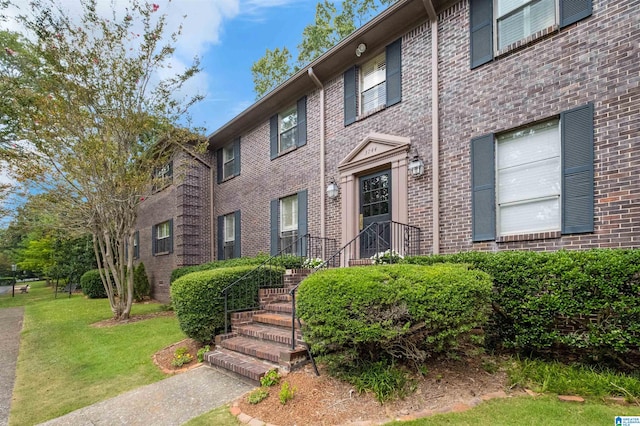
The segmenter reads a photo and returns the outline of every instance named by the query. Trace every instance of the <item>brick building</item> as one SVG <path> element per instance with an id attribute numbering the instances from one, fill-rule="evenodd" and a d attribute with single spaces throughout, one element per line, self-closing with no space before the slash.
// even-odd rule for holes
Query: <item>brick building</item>
<path id="1" fill-rule="evenodd" d="M 201 200 L 213 200 L 211 210 L 203 207 L 200 227 L 213 226 L 212 233 L 201 232 L 193 244 L 204 248 L 203 236 L 211 236 L 211 248 L 206 253 L 218 259 L 277 251 L 306 233 L 336 239 L 340 246 L 354 238 L 362 227 L 373 221 L 392 221 L 421 228 L 422 253 L 448 253 L 472 250 L 555 249 L 585 249 L 595 247 L 637 247 L 640 243 L 640 176 L 637 171 L 640 161 L 640 44 L 640 6 L 636 0 L 449 0 L 400 0 L 215 132 L 210 137 L 210 149 L 214 157 L 210 191 Z M 183 252 L 192 243 L 184 232 L 178 236 Z M 335 181 L 339 196 L 330 199 L 326 187 Z M 191 263 L 185 255 L 173 265 Z M 147 227 L 163 218 L 145 219 Z"/>

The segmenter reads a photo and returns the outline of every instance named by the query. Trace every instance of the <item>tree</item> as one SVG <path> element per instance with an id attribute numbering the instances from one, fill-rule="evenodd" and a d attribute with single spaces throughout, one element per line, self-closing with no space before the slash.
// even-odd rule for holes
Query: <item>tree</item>
<path id="1" fill-rule="evenodd" d="M 35 0 L 30 3 L 32 14 L 19 17 L 27 35 L 15 37 L 17 44 L 0 55 L 0 89 L 11 94 L 12 101 L 2 104 L 0 134 L 4 146 L 11 141 L 20 141 L 10 153 L 0 151 L 1 159 L 8 163 L 15 178 L 20 182 L 46 182 L 48 208 L 71 233 L 89 232 L 92 236 L 95 257 L 101 274 L 114 317 L 118 319 L 128 319 L 133 299 L 133 252 L 134 228 L 137 206 L 150 192 L 153 186 L 153 172 L 165 164 L 176 148 L 193 150 L 204 149 L 204 138 L 177 124 L 188 120 L 188 110 L 201 96 L 177 96 L 186 81 L 200 71 L 197 58 L 185 71 L 163 79 L 160 74 L 166 74 L 180 31 L 166 35 L 166 16 L 158 14 L 159 5 L 132 0 L 125 14 L 104 19 L 96 12 L 96 0 L 80 0 L 81 18 L 77 22 L 52 0 Z"/>
<path id="2" fill-rule="evenodd" d="M 392 4 L 398 0 L 342 0 L 340 10 L 336 7 L 335 2 L 325 0 L 316 5 L 316 11 L 314 23 L 306 26 L 302 34 L 302 41 L 298 46 L 297 64 L 291 64 L 291 55 L 286 47 L 276 49 L 272 51 L 267 49 L 265 55 L 253 64 L 251 68 L 254 82 L 254 90 L 258 98 L 260 98 L 283 82 L 289 77 L 320 56 L 326 51 L 361 26 L 382 6 Z"/>

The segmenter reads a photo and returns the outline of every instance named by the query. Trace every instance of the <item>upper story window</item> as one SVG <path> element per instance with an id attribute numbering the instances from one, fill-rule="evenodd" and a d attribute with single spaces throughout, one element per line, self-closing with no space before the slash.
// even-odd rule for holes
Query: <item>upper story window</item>
<path id="1" fill-rule="evenodd" d="M 270 152 L 271 160 L 298 147 L 305 145 L 307 141 L 307 131 L 306 108 L 307 99 L 306 96 L 297 101 L 296 104 L 291 106 L 270 118 Z"/>
<path id="2" fill-rule="evenodd" d="M 368 60 L 363 65 L 350 68 L 343 74 L 344 90 L 344 125 L 348 125 L 378 110 L 401 102 L 402 94 L 402 81 L 401 38 L 386 47 L 383 52 Z"/>
<path id="3" fill-rule="evenodd" d="M 173 161 L 170 161 L 161 167 L 155 169 L 153 179 L 153 192 L 159 191 L 167 187 L 172 183 L 173 171 Z"/>
<path id="4" fill-rule="evenodd" d="M 382 53 L 362 66 L 360 70 L 360 115 L 365 114 L 386 104 L 386 54 Z"/>
<path id="5" fill-rule="evenodd" d="M 220 183 L 225 180 L 229 179 L 240 174 L 240 145 L 241 141 L 239 136 L 232 141 L 232 142 L 217 150 L 216 154 L 217 166 L 217 182 Z"/>
<path id="6" fill-rule="evenodd" d="M 295 146 L 297 137 L 297 109 L 295 105 L 289 108 L 280 114 L 279 115 L 279 144 L 278 148 L 279 152 L 287 151 Z"/>
<path id="7" fill-rule="evenodd" d="M 139 231 L 136 231 L 134 234 L 133 245 L 133 259 L 137 259 L 140 257 L 139 248 Z"/>
<path id="8" fill-rule="evenodd" d="M 520 47 L 523 42 L 529 42 L 548 33 L 548 29 L 564 28 L 585 18 L 592 14 L 592 0 L 470 0 L 470 65 L 471 69 L 475 68 L 493 60 L 494 55 L 507 53 L 511 48 Z"/>
<path id="9" fill-rule="evenodd" d="M 497 49 L 500 50 L 516 42 L 557 24 L 557 4 L 556 0 L 496 0 L 496 9 Z"/>

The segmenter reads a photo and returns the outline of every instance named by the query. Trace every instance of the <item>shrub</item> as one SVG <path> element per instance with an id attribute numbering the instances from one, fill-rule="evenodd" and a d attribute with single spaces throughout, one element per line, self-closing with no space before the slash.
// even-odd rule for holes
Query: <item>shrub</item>
<path id="1" fill-rule="evenodd" d="M 279 393 L 279 398 L 280 402 L 282 405 L 286 405 L 286 403 L 294 398 L 294 394 L 296 390 L 296 388 L 291 386 L 289 382 L 284 382 Z"/>
<path id="2" fill-rule="evenodd" d="M 270 387 L 275 385 L 279 383 L 280 379 L 280 375 L 278 374 L 277 370 L 273 369 L 266 372 L 264 376 L 260 378 L 260 383 L 262 387 Z"/>
<path id="3" fill-rule="evenodd" d="M 107 294 L 100 276 L 100 272 L 97 268 L 86 272 L 82 276 L 80 280 L 81 287 L 84 294 L 91 298 L 107 298 Z"/>
<path id="4" fill-rule="evenodd" d="M 492 325 L 487 330 L 492 346 L 510 348 L 523 353 L 535 353 L 583 360 L 613 360 L 618 367 L 632 368 L 629 357 L 633 353 L 637 359 L 640 342 L 640 277 L 640 250 L 623 250 L 596 249 L 587 251 L 532 252 L 464 253 L 450 255 L 408 258 L 405 262 L 417 264 L 432 264 L 440 262 L 460 262 L 469 264 L 492 275 L 494 284 Z"/>
<path id="5" fill-rule="evenodd" d="M 247 397 L 247 402 L 254 405 L 257 404 L 268 397 L 269 393 L 267 389 L 263 388 L 258 388 L 252 391 L 251 391 Z"/>
<path id="6" fill-rule="evenodd" d="M 150 285 L 145 269 L 144 265 L 142 262 L 134 269 L 134 300 L 141 303 L 145 298 L 150 296 Z"/>
<path id="7" fill-rule="evenodd" d="M 175 350 L 173 358 L 171 364 L 175 367 L 181 367 L 185 364 L 190 363 L 193 359 L 192 355 L 189 353 L 188 348 L 184 347 L 180 347 Z"/>
<path id="8" fill-rule="evenodd" d="M 337 375 L 352 384 L 359 393 L 372 392 L 378 401 L 382 404 L 387 401 L 394 399 L 403 398 L 410 393 L 412 384 L 406 373 L 393 365 L 389 365 L 383 361 L 373 363 L 369 362 L 363 363 L 352 369 L 347 369 L 341 372 Z"/>
<path id="9" fill-rule="evenodd" d="M 320 271 L 304 280 L 299 288 L 298 313 L 305 323 L 305 337 L 316 354 L 331 356 L 325 359 L 353 366 L 358 360 L 375 362 L 386 357 L 423 361 L 430 354 L 444 351 L 456 345 L 461 336 L 487 319 L 492 281 L 488 275 L 478 270 L 469 270 L 465 265 L 439 265 L 428 267 L 413 265 L 382 265 L 359 268 L 345 268 Z"/>
<path id="10" fill-rule="evenodd" d="M 221 293 L 223 289 L 248 273 L 254 270 L 256 266 L 248 265 L 228 268 L 222 268 L 206 271 L 194 272 L 178 279 L 171 285 L 171 298 L 181 328 L 187 336 L 204 343 L 210 342 L 216 334 L 224 330 L 224 299 Z M 267 280 L 274 282 L 279 282 L 284 271 L 280 268 L 264 268 L 258 273 L 251 275 L 250 280 L 232 288 L 230 297 L 237 301 L 239 306 L 257 306 L 258 289 L 260 281 Z"/>

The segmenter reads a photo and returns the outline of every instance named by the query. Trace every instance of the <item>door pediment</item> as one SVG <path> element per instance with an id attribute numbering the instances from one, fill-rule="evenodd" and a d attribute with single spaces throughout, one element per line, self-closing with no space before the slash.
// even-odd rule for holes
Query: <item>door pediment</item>
<path id="1" fill-rule="evenodd" d="M 378 133 L 371 133 L 354 148 L 339 164 L 339 170 L 343 171 L 367 163 L 377 163 L 378 161 L 393 157 L 403 152 L 406 154 L 410 147 L 410 139 L 406 137 L 396 136 Z"/>

